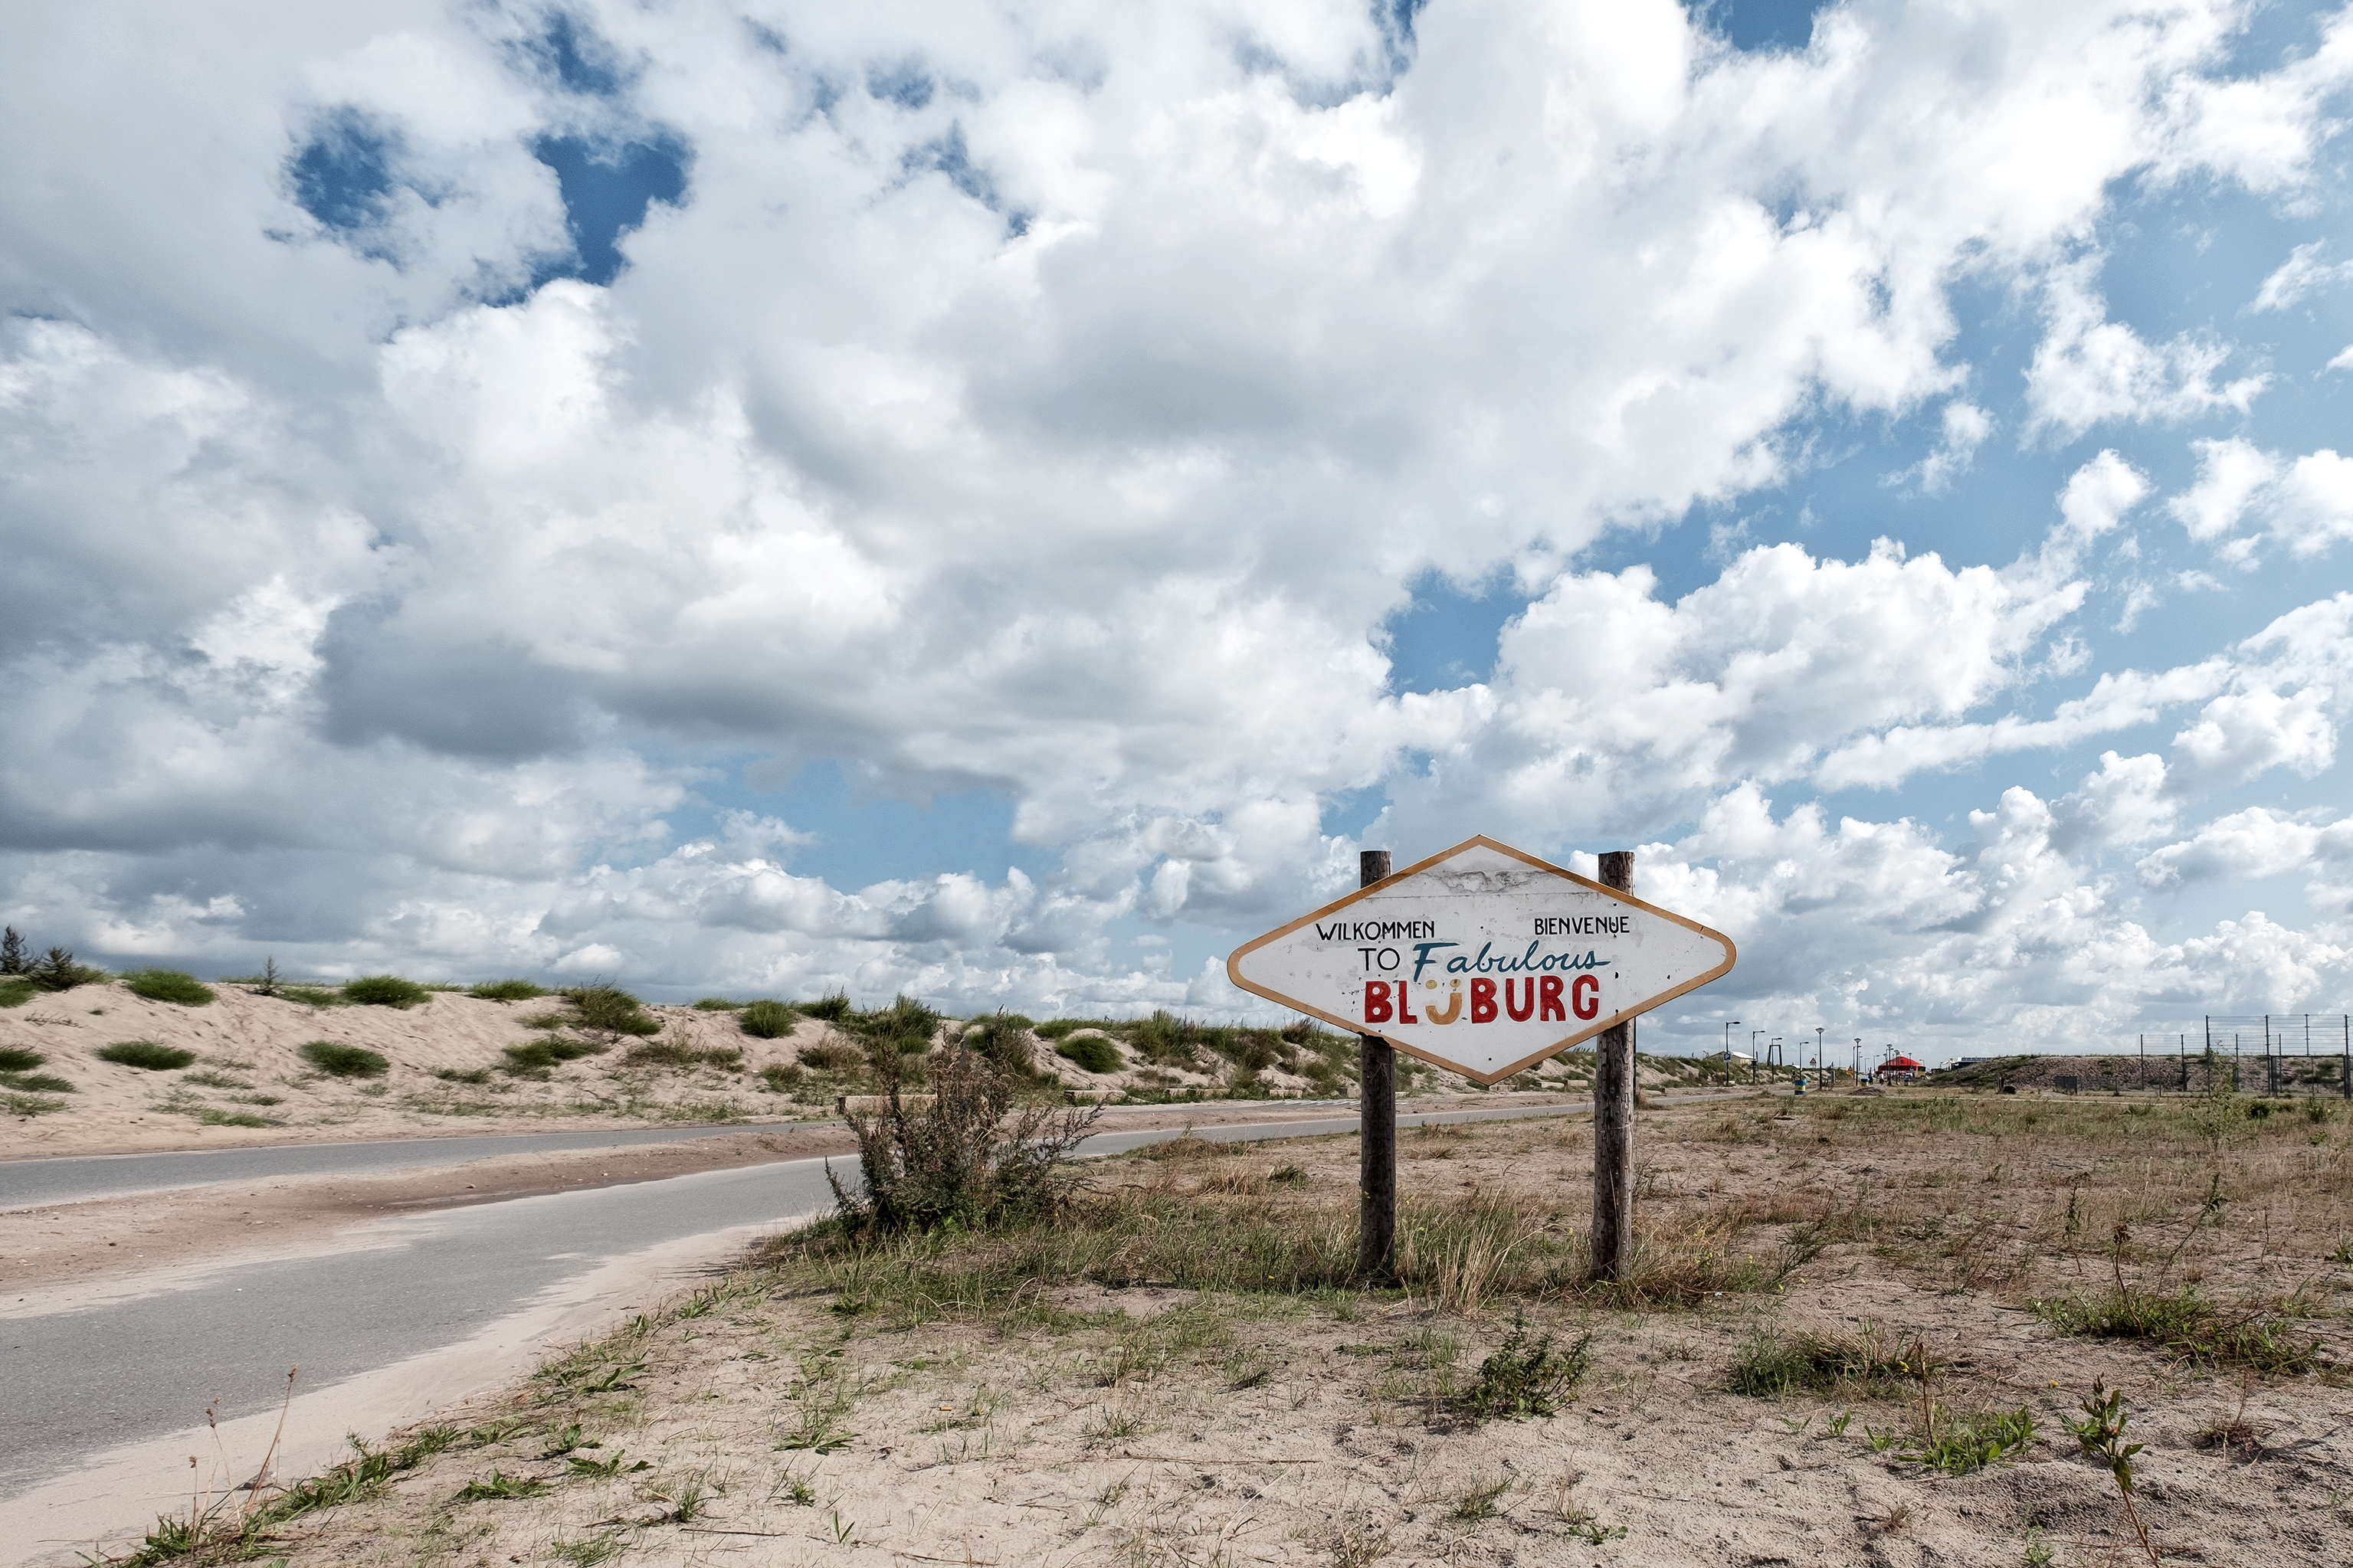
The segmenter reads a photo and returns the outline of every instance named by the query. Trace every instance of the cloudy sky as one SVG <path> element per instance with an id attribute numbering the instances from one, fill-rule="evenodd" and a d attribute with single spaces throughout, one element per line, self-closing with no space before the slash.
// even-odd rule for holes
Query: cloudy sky
<path id="1" fill-rule="evenodd" d="M 2353 796 L 2338 740 L 2353 707 L 2353 11 L 2284 4 L 1987 0 L 1684 7 L 1669 0 L 1009 0 L 994 6 L 743 0 L 248 0 L 239 5 L 10 5 L 0 27 L 0 912 L 31 937 L 114 965 L 617 978 L 651 996 L 913 993 L 954 1009 L 1261 1016 L 1222 978 L 1229 947 L 1353 886 L 1359 847 L 1416 858 L 1480 831 L 1574 865 L 1633 846 L 1641 892 L 1731 932 L 1742 966 L 1647 1025 L 1646 1047 L 1712 1043 L 1725 1019 L 1950 1054 L 2013 1046 L 2122 1046 L 2205 1014 L 2353 1006 Z"/>

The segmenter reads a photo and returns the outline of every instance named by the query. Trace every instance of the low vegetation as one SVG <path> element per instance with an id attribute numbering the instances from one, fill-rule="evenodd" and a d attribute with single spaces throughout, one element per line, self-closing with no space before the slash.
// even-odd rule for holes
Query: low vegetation
<path id="1" fill-rule="evenodd" d="M 35 1070 L 46 1063 L 47 1057 L 39 1052 L 20 1047 L 0 1047 L 0 1089 L 10 1091 L 13 1097 L 41 1096 L 73 1092 L 74 1087 L 69 1080 L 53 1074 L 41 1073 Z M 18 1111 L 17 1114 L 38 1114 L 35 1111 Z M 61 1108 L 63 1102 L 58 1102 L 52 1109 Z"/>
<path id="2" fill-rule="evenodd" d="M 743 1006 L 736 1014 L 739 1026 L 745 1034 L 763 1039 L 775 1039 L 789 1037 L 798 1020 L 798 1015 L 789 1006 L 780 1002 L 764 999 L 752 1002 Z"/>
<path id="3" fill-rule="evenodd" d="M 195 1052 L 142 1038 L 112 1043 L 99 1048 L 93 1053 L 99 1059 L 119 1065 L 153 1071 L 177 1070 L 192 1065 L 197 1059 Z"/>
<path id="4" fill-rule="evenodd" d="M 381 974 L 354 978 L 340 987 L 343 999 L 353 1004 L 383 1006 L 404 1010 L 412 1008 L 429 1000 L 430 993 L 427 987 L 396 975 Z M 289 994 L 296 988 L 289 988 Z"/>
<path id="5" fill-rule="evenodd" d="M 300 1055 L 316 1069 L 330 1076 L 347 1079 L 373 1079 L 386 1076 L 392 1064 L 379 1052 L 356 1046 L 322 1039 L 306 1042 L 300 1048 Z"/>
<path id="6" fill-rule="evenodd" d="M 1116 1073 L 1125 1068 L 1125 1059 L 1111 1041 L 1098 1035 L 1090 1034 L 1077 1038 L 1064 1038 L 1055 1046 L 1057 1054 L 1086 1071 L 1100 1074 Z"/>
<path id="7" fill-rule="evenodd" d="M 1092 1132 L 1101 1109 L 1055 1110 L 1037 1102 L 1017 1108 L 1017 1079 L 959 1039 L 944 1047 L 931 1065 L 927 1096 L 912 1101 L 892 1087 L 887 1108 L 875 1116 L 850 1115 L 849 1121 L 859 1145 L 861 1183 L 853 1190 L 829 1170 L 839 1236 L 853 1243 L 949 1226 L 965 1232 L 1037 1222 L 1063 1209 L 1081 1184 L 1067 1162 L 1079 1142 Z"/>
<path id="8" fill-rule="evenodd" d="M 216 1000 L 216 993 L 191 974 L 177 971 L 152 968 L 128 972 L 120 977 L 130 991 L 142 998 L 188 1006 L 205 1005 Z"/>
<path id="9" fill-rule="evenodd" d="M 480 983 L 467 988 L 466 994 L 478 999 L 503 1002 L 511 1002 L 537 999 L 550 994 L 546 989 L 528 980 L 512 978 L 493 982 Z"/>
<path id="10" fill-rule="evenodd" d="M 549 1363 L 500 1414 L 361 1508 L 217 1537 L 311 1568 L 391 1541 L 469 1543 L 471 1562 L 678 1561 L 732 1539 L 816 1557 L 856 1545 L 913 1561 L 1599 1561 L 1578 1550 L 1626 1540 L 1653 1562 L 1715 1561 L 1736 1515 L 1744 1552 L 1766 1561 L 2061 1560 L 2105 1561 L 2139 1542 L 2145 1561 L 2334 1562 L 2339 1467 L 2326 1455 L 2344 1364 L 2353 1143 L 2341 1126 L 2221 1107 L 1939 1094 L 1748 1099 L 1646 1110 L 1637 1124 L 1639 1267 L 1622 1284 L 1592 1284 L 1582 1238 L 1591 1133 L 1573 1119 L 1413 1130 L 1402 1135 L 1398 1283 L 1370 1289 L 1356 1276 L 1356 1143 L 1345 1137 L 1261 1147 L 1183 1136 L 1113 1161 L 1018 1172 L 1052 1144 L 1014 1120 L 1035 1088 L 996 1064 L 981 1027 L 942 1034 L 928 1054 L 872 1048 L 872 1067 L 934 1096 L 862 1121 L 860 1171 L 830 1219 L 765 1243 L 732 1272 Z M 2195 1321 L 2099 1345 L 2104 1370 L 2124 1363 L 2149 1429 L 2206 1435 L 2159 1447 L 2164 1488 L 2138 1486 L 2120 1396 L 2091 1384 L 2087 1315 L 2117 1302 Z M 2296 1332 L 2301 1360 L 2221 1359 L 2201 1345 L 2268 1314 Z M 2250 1463 L 2288 1414 L 2310 1446 L 2295 1466 Z M 1672 1464 L 1725 1479 L 1722 1492 L 1656 1491 L 1646 1478 Z M 1234 1520 L 1295 1521 L 1295 1538 L 1219 1536 Z M 2238 1397 L 2215 1410 L 2207 1368 L 2226 1365 Z M 1058 1037 L 1006 1016 L 1008 1036 Z"/>

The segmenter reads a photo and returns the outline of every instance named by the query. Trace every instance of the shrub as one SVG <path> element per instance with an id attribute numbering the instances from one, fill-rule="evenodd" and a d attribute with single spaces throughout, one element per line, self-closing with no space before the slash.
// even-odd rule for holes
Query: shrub
<path id="1" fill-rule="evenodd" d="M 196 1058 L 194 1052 L 147 1040 L 140 1039 L 112 1043 L 98 1049 L 95 1054 L 100 1060 L 147 1070 L 176 1070 L 191 1065 Z"/>
<path id="2" fill-rule="evenodd" d="M 357 978 L 344 984 L 341 989 L 343 996 L 353 1003 L 404 1009 L 411 1008 L 427 1000 L 429 994 L 424 986 L 395 975 L 383 974 Z"/>
<path id="3" fill-rule="evenodd" d="M 976 1044 L 982 1052 L 999 1069 L 1024 1079 L 1039 1077 L 1028 1035 L 1035 1025 L 1024 1016 L 1001 1011 L 978 1020 L 966 1028 L 964 1037 L 968 1045 Z"/>
<path id="4" fill-rule="evenodd" d="M 701 1012 L 736 1011 L 744 1007 L 745 1004 L 717 996 L 701 998 L 693 1004 L 694 1009 Z"/>
<path id="5" fill-rule="evenodd" d="M 742 1007 L 738 1018 L 739 1026 L 744 1033 L 760 1038 L 774 1039 L 789 1036 L 797 1021 L 797 1016 L 790 1006 L 774 1000 L 758 1000 Z"/>
<path id="6" fill-rule="evenodd" d="M 18 976 L 25 973 L 26 965 L 25 944 L 19 932 L 12 926 L 7 926 L 0 933 L 0 975 Z"/>
<path id="7" fill-rule="evenodd" d="M 800 1063 L 816 1070 L 832 1072 L 851 1070 L 864 1065 L 866 1054 L 853 1043 L 836 1039 L 801 1048 L 798 1054 Z"/>
<path id="8" fill-rule="evenodd" d="M 1034 1032 L 1041 1038 L 1050 1041 L 1059 1040 L 1079 1029 L 1089 1026 L 1087 1021 L 1071 1018 L 1057 1018 L 1037 1026 Z"/>
<path id="9" fill-rule="evenodd" d="M 147 969 L 126 973 L 121 977 L 132 994 L 147 999 L 193 1006 L 209 1004 L 216 999 L 216 993 L 191 975 L 183 972 L 157 969 Z"/>
<path id="10" fill-rule="evenodd" d="M 1031 1218 L 1059 1207 L 1079 1184 L 1065 1163 L 1102 1114 L 1099 1107 L 1059 1110 L 1033 1104 L 1016 1113 L 999 1133 L 1016 1098 L 1015 1079 L 959 1041 L 948 1045 L 933 1062 L 930 1102 L 910 1106 L 891 1082 L 889 1109 L 876 1117 L 850 1116 L 864 1180 L 863 1192 L 853 1194 L 827 1165 L 844 1229 L 863 1235 L 929 1230 L 949 1224 L 976 1228 Z"/>
<path id="11" fill-rule="evenodd" d="M 1465 1402 L 1470 1413 L 1480 1419 L 1551 1415 L 1556 1402 L 1573 1390 L 1590 1368 L 1592 1334 L 1584 1334 L 1567 1351 L 1556 1353 L 1548 1333 L 1528 1345 L 1525 1319 L 1516 1318 L 1502 1346 L 1482 1363 L 1479 1384 L 1471 1390 Z"/>
<path id="12" fill-rule="evenodd" d="M 1056 1053 L 1090 1073 L 1105 1074 L 1118 1072 L 1125 1066 L 1124 1059 L 1117 1048 L 1110 1040 L 1100 1036 L 1088 1036 L 1076 1039 L 1065 1040 L 1056 1046 Z"/>
<path id="13" fill-rule="evenodd" d="M 12 1047 L 0 1047 L 0 1071 L 21 1072 L 29 1071 L 44 1064 L 47 1058 L 42 1053 L 26 1048 Z"/>
<path id="14" fill-rule="evenodd" d="M 583 1030 L 612 1036 L 651 1036 L 660 1033 L 661 1024 L 643 1012 L 641 1001 L 633 994 L 615 986 L 597 983 L 586 986 L 568 989 L 562 994 L 574 1011 L 574 1026 Z"/>
<path id="15" fill-rule="evenodd" d="M 776 1092 L 786 1092 L 797 1088 L 806 1079 L 806 1070 L 798 1064 L 773 1064 L 762 1069 L 762 1078 L 767 1089 Z"/>
<path id="16" fill-rule="evenodd" d="M 548 991 L 527 980 L 516 977 L 494 982 L 478 984 L 469 988 L 466 994 L 476 998 L 501 1002 L 530 1000 L 549 994 Z"/>
<path id="17" fill-rule="evenodd" d="M 26 976 L 40 989 L 52 992 L 64 991 L 79 985 L 102 982 L 108 978 L 106 971 L 79 964 L 71 952 L 54 945 L 43 956 L 27 966 Z"/>
<path id="18" fill-rule="evenodd" d="M 331 1076 L 341 1078 L 375 1078 L 387 1074 L 390 1065 L 386 1058 L 377 1052 L 364 1047 L 325 1040 L 312 1040 L 300 1047 L 301 1055 L 315 1068 Z"/>

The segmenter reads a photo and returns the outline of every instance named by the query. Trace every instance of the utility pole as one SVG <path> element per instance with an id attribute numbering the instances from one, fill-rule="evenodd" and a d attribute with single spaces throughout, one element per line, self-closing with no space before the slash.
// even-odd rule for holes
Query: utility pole
<path id="1" fill-rule="evenodd" d="M 1376 1034 L 1360 1034 L 1360 1277 L 1367 1283 L 1386 1283 L 1394 1279 L 1397 1168 L 1395 1057 L 1392 1047 Z M 1391 875 L 1391 853 L 1384 849 L 1360 852 L 1360 887 L 1369 887 Z"/>
<path id="2" fill-rule="evenodd" d="M 1636 1067 L 1630 1025 L 1621 1023 L 1603 1031 L 1595 1038 L 1593 1215 L 1590 1236 L 1591 1276 L 1597 1281 L 1621 1281 L 1631 1272 L 1634 1248 L 1631 1158 Z M 1635 854 L 1628 851 L 1600 854 L 1599 880 L 1609 889 L 1630 894 L 1633 889 Z"/>

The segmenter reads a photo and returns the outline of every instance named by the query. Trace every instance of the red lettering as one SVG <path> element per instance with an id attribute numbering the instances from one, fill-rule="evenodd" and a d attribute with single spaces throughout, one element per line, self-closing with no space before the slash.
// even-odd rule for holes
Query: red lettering
<path id="1" fill-rule="evenodd" d="M 1541 1011 L 1539 1016 L 1539 1022 L 1566 1021 L 1566 1015 L 1563 1009 L 1563 978 L 1556 974 L 1545 974 L 1538 982 Z"/>
<path id="2" fill-rule="evenodd" d="M 1534 1011 L 1536 999 L 1536 979 L 1532 976 L 1520 983 L 1508 978 L 1504 983 L 1504 1006 L 1510 1018 L 1516 1022 L 1529 1020 Z M 1522 993 L 1514 992 L 1517 986 L 1525 986 L 1524 999 L 1514 1000 Z"/>
<path id="3" fill-rule="evenodd" d="M 1368 1023 L 1381 1023 L 1390 1021 L 1392 1015 L 1388 982 L 1376 980 L 1366 983 L 1364 1020 Z"/>
<path id="4" fill-rule="evenodd" d="M 1471 1022 L 1477 1024 L 1495 1021 L 1498 1015 L 1495 983 L 1491 979 L 1482 977 L 1473 980 L 1471 984 Z"/>
<path id="5" fill-rule="evenodd" d="M 1573 1012 L 1579 1020 L 1590 1020 L 1598 1016 L 1599 1003 L 1598 979 L 1590 973 L 1577 975 L 1570 989 Z"/>
<path id="6" fill-rule="evenodd" d="M 1407 1025 L 1419 1025 L 1421 1021 L 1409 1011 L 1409 994 L 1410 981 L 1397 981 L 1397 1008 L 1399 1023 Z"/>

